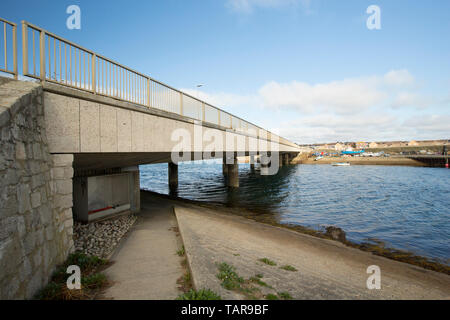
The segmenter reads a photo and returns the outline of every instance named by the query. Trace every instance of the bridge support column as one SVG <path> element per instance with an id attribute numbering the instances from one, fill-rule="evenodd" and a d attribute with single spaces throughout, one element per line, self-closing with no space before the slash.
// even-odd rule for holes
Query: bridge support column
<path id="1" fill-rule="evenodd" d="M 228 187 L 235 188 L 239 188 L 238 161 L 236 154 L 235 154 L 232 159 L 228 158 L 226 162 L 227 171 L 226 178 L 226 184 Z"/>
<path id="2" fill-rule="evenodd" d="M 269 168 L 271 165 L 270 157 L 269 157 L 266 155 L 261 155 L 260 158 L 260 174 L 263 175 L 268 175 L 269 173 Z"/>
<path id="3" fill-rule="evenodd" d="M 226 177 L 228 173 L 227 160 L 226 155 L 224 155 L 223 158 L 223 162 L 222 166 L 223 176 Z"/>
<path id="4" fill-rule="evenodd" d="M 279 157 L 279 167 L 283 167 L 284 163 L 284 154 L 281 154 L 280 152 Z"/>
<path id="5" fill-rule="evenodd" d="M 251 173 L 254 173 L 255 171 L 255 158 L 252 154 L 250 157 L 250 169 Z"/>
<path id="6" fill-rule="evenodd" d="M 283 165 L 289 165 L 290 159 L 290 154 L 286 153 L 287 154 L 283 154 Z"/>
<path id="7" fill-rule="evenodd" d="M 168 176 L 169 190 L 171 194 L 176 194 L 178 190 L 178 165 L 172 162 L 169 162 L 168 165 Z"/>

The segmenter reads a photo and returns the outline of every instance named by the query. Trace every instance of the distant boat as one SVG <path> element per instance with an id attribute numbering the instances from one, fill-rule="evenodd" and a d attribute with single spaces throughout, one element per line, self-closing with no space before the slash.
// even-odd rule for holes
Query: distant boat
<path id="1" fill-rule="evenodd" d="M 342 151 L 341 154 L 344 155 L 351 155 L 362 154 L 366 151 L 365 150 L 355 151 L 349 150 L 345 150 L 347 151 Z"/>
<path id="2" fill-rule="evenodd" d="M 346 162 L 344 163 L 332 163 L 333 166 L 350 166 L 350 163 Z"/>
<path id="3" fill-rule="evenodd" d="M 314 159 L 316 161 L 323 159 L 323 156 L 319 156 Z"/>

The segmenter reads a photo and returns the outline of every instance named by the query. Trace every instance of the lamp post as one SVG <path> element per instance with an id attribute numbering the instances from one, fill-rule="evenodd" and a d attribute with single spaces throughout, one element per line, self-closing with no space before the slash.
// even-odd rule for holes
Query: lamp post
<path id="1" fill-rule="evenodd" d="M 196 91 L 197 95 L 197 99 L 199 99 L 199 93 L 198 89 L 204 86 L 204 84 L 197 84 L 196 86 L 197 90 Z"/>

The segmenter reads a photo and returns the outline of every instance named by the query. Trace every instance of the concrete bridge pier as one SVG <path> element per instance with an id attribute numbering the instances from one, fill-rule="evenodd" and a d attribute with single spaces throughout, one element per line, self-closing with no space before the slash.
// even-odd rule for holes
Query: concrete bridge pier
<path id="1" fill-rule="evenodd" d="M 239 174 L 238 165 L 238 160 L 236 154 L 231 158 L 232 157 L 226 157 L 224 165 L 225 165 L 226 169 L 226 183 L 227 187 L 234 188 L 238 188 L 239 186 L 239 177 L 238 172 Z"/>
<path id="2" fill-rule="evenodd" d="M 223 162 L 222 166 L 223 176 L 226 177 L 228 173 L 227 160 L 226 156 L 224 154 L 223 158 Z"/>
<path id="3" fill-rule="evenodd" d="M 283 155 L 283 160 L 282 158 L 283 164 L 284 166 L 289 165 L 290 161 L 290 154 L 288 153 L 284 154 Z"/>
<path id="4" fill-rule="evenodd" d="M 178 165 L 172 162 L 169 162 L 168 165 L 168 178 L 169 190 L 170 194 L 177 194 L 178 188 Z"/>
<path id="5" fill-rule="evenodd" d="M 271 165 L 270 157 L 269 157 L 265 155 L 261 155 L 260 158 L 260 174 L 263 175 L 268 175 L 269 173 L 269 169 Z"/>
<path id="6" fill-rule="evenodd" d="M 251 155 L 250 158 L 250 169 L 251 173 L 254 173 L 255 171 L 255 159 L 254 155 Z"/>

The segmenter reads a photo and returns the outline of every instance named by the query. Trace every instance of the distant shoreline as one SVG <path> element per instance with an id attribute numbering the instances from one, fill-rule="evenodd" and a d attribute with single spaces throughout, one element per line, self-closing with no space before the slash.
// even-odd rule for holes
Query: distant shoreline
<path id="1" fill-rule="evenodd" d="M 325 164 L 330 164 L 343 162 L 347 162 L 353 165 L 375 165 L 402 166 L 406 166 L 427 167 L 427 165 L 419 161 L 408 158 L 398 157 L 323 157 L 322 159 L 315 161 L 315 157 L 309 157 L 311 158 L 295 159 L 292 162 L 292 164 L 312 164 L 316 165 Z"/>

